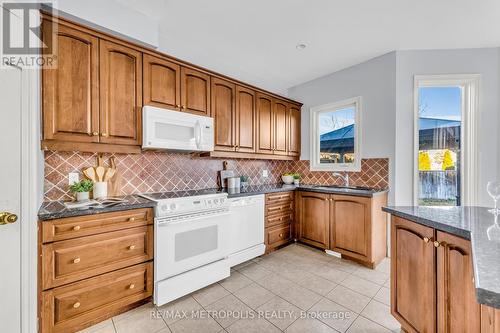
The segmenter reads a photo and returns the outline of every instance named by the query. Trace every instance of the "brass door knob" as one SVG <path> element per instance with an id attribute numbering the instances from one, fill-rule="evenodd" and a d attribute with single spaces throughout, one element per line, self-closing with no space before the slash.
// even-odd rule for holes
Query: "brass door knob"
<path id="1" fill-rule="evenodd" d="M 18 216 L 15 214 L 7 212 L 0 212 L 0 225 L 2 225 L 14 223 L 18 220 Z"/>
<path id="2" fill-rule="evenodd" d="M 78 231 L 82 228 L 81 227 L 77 225 L 78 226 L 74 226 L 73 229 L 73 231 Z"/>
<path id="3" fill-rule="evenodd" d="M 73 308 L 77 309 L 78 308 L 79 308 L 81 304 L 79 303 L 81 302 L 77 302 L 73 304 Z"/>

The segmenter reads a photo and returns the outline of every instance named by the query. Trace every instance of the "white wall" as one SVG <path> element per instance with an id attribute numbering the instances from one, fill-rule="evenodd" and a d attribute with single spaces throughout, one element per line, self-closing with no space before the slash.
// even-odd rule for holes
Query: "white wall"
<path id="1" fill-rule="evenodd" d="M 478 155 L 478 205 L 491 205 L 491 201 L 486 192 L 486 184 L 488 180 L 496 179 L 498 172 L 498 161 L 499 139 L 497 135 L 499 120 L 498 114 L 499 110 L 498 96 L 500 88 L 499 83 L 500 74 L 499 65 L 499 48 L 485 48 L 481 49 L 445 50 L 411 51 L 398 51 L 396 58 L 397 67 L 396 72 L 396 139 L 395 143 L 396 165 L 396 174 L 394 187 L 397 205 L 413 205 L 413 81 L 414 75 L 425 74 L 480 74 L 479 108 Z"/>
<path id="2" fill-rule="evenodd" d="M 363 63 L 291 88 L 288 92 L 288 96 L 304 103 L 302 110 L 302 136 L 301 159 L 309 159 L 309 111 L 310 107 L 338 101 L 357 96 L 362 96 L 363 100 L 362 124 L 362 158 L 390 158 L 390 184 L 394 183 L 393 174 L 394 167 L 395 115 L 396 53 L 392 52 Z M 393 193 L 389 201 L 393 202 Z"/>
<path id="3" fill-rule="evenodd" d="M 159 22 L 144 14 L 121 4 L 113 0 L 58 0 L 54 3 L 54 7 L 63 12 L 118 33 L 135 42 L 139 42 L 155 48 L 159 45 Z"/>

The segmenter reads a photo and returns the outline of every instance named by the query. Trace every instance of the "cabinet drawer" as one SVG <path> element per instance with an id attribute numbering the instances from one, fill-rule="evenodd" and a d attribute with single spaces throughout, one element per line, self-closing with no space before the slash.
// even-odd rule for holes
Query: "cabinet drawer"
<path id="1" fill-rule="evenodd" d="M 144 262 L 153 258 L 153 226 L 146 226 L 75 239 L 42 245 L 42 286 L 44 290 L 104 273 L 121 268 Z"/>
<path id="2" fill-rule="evenodd" d="M 153 287 L 152 281 L 153 271 L 152 263 L 145 263 L 106 274 L 80 282 L 42 292 L 42 332 L 75 332 L 85 327 L 90 323 L 94 323 L 100 319 L 104 320 L 120 309 L 151 296 Z"/>
<path id="3" fill-rule="evenodd" d="M 147 208 L 145 209 L 138 209 L 84 216 L 66 218 L 40 222 L 42 229 L 42 242 L 45 243 L 49 242 L 69 239 L 123 229 L 145 225 L 153 223 L 153 208 Z"/>
<path id="4" fill-rule="evenodd" d="M 292 201 L 294 197 L 294 191 L 289 191 L 285 192 L 273 193 L 266 194 L 266 204 L 272 205 L 277 203 L 284 202 Z"/>
<path id="5" fill-rule="evenodd" d="M 291 213 L 293 210 L 293 202 L 286 202 L 282 203 L 274 204 L 272 205 L 266 204 L 265 209 L 266 216 L 276 215 L 280 215 L 288 213 Z"/>
<path id="6" fill-rule="evenodd" d="M 266 229 L 266 244 L 268 248 L 273 248 L 279 246 L 288 242 L 291 238 L 291 228 L 290 224 L 282 225 Z"/>
<path id="7" fill-rule="evenodd" d="M 288 213 L 278 215 L 274 215 L 266 217 L 265 227 L 273 226 L 278 224 L 291 223 L 293 220 L 293 213 L 287 212 Z"/>

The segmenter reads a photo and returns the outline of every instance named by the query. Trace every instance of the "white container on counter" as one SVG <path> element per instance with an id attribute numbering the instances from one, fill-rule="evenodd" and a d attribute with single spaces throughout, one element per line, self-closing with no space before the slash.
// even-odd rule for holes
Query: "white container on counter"
<path id="1" fill-rule="evenodd" d="M 240 188 L 240 177 L 231 177 L 227 179 L 228 183 L 227 187 L 230 188 L 234 189 L 235 188 Z"/>
<path id="2" fill-rule="evenodd" d="M 103 198 L 107 197 L 107 182 L 95 182 L 93 186 L 93 198 L 96 199 Z"/>

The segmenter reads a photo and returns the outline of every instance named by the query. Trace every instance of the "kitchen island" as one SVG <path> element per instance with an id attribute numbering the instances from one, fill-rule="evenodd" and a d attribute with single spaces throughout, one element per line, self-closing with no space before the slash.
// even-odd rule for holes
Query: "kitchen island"
<path id="1" fill-rule="evenodd" d="M 500 328 L 500 274 L 500 229 L 497 218 L 484 207 L 426 207 L 408 206 L 406 207 L 384 207 L 383 210 L 391 214 L 391 312 L 408 332 L 464 331 L 471 332 L 498 332 Z"/>

